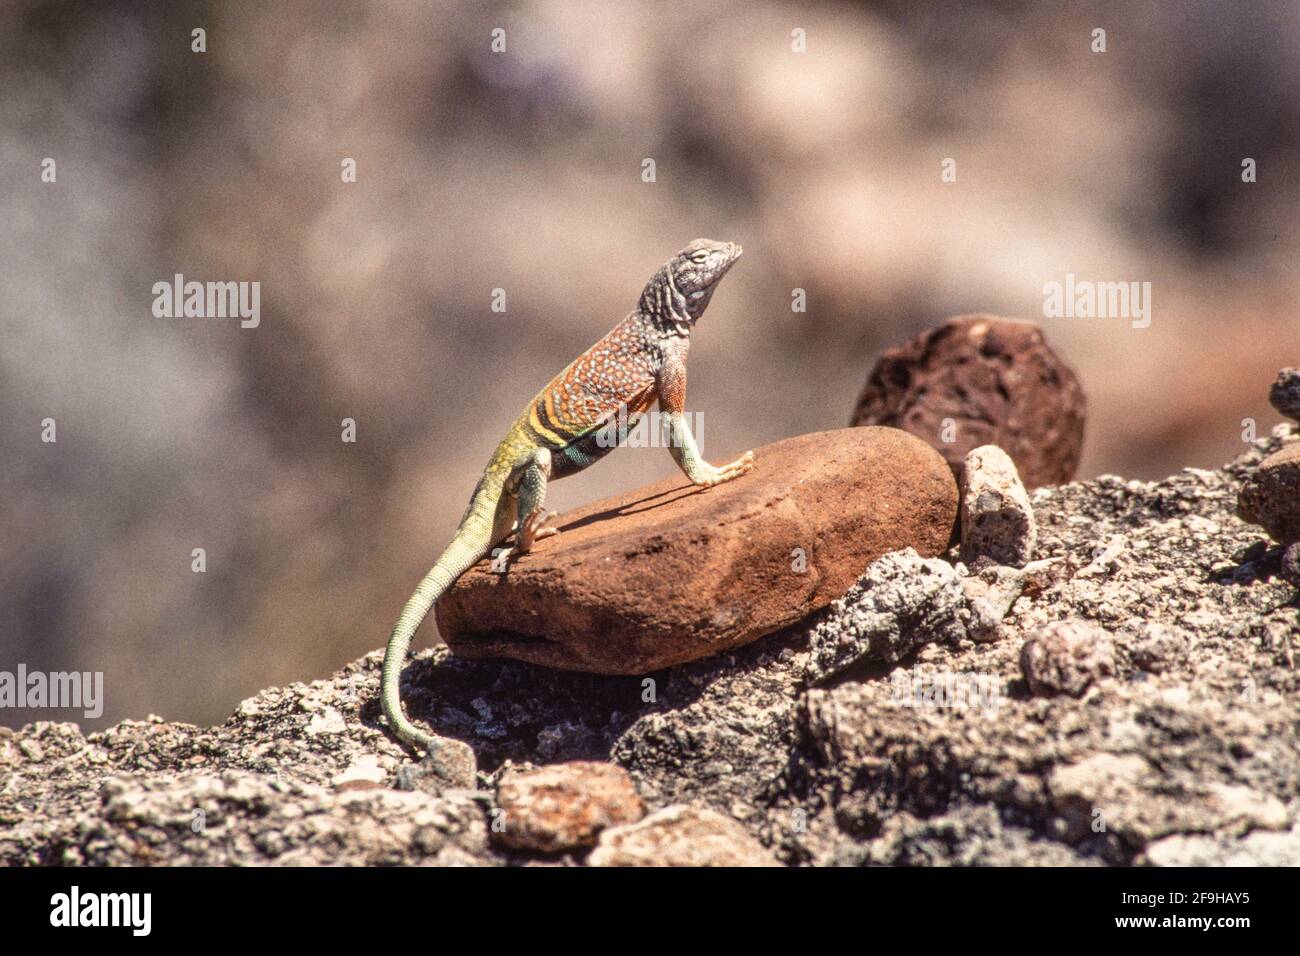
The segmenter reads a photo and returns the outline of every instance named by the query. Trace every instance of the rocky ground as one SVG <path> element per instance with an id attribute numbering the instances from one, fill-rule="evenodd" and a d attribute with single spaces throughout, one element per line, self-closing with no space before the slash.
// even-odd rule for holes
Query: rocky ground
<path id="1" fill-rule="evenodd" d="M 84 737 L 73 724 L 42 723 L 0 733 L 0 864 L 576 864 L 695 863 L 770 864 L 1300 864 L 1300 718 L 1296 703 L 1297 591 L 1279 576 L 1281 550 L 1233 513 L 1241 480 L 1268 453 L 1300 439 L 1293 428 L 1282 428 L 1221 471 L 1189 469 L 1157 483 L 1106 477 L 1030 493 L 1038 528 L 1037 563 L 1015 580 L 1005 620 L 971 602 L 983 590 L 1006 597 L 1004 570 L 893 554 L 820 616 L 725 654 L 639 677 L 562 673 L 518 662 L 451 659 L 443 647 L 422 653 L 407 670 L 408 710 L 476 750 L 481 774 L 475 789 L 444 789 L 388 739 L 378 720 L 379 651 L 361 658 L 324 682 L 269 689 L 248 700 L 220 727 L 202 728 L 150 718 Z"/>

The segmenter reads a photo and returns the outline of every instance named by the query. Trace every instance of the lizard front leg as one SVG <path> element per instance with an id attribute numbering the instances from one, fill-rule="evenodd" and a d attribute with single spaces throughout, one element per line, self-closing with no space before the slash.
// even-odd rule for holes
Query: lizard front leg
<path id="1" fill-rule="evenodd" d="M 670 453 L 689 480 L 697 486 L 710 487 L 736 478 L 751 470 L 754 465 L 753 451 L 748 451 L 738 459 L 721 466 L 713 466 L 702 458 L 684 415 L 686 372 L 684 357 L 672 352 L 659 373 L 657 385 L 660 411 L 663 415 Z"/>

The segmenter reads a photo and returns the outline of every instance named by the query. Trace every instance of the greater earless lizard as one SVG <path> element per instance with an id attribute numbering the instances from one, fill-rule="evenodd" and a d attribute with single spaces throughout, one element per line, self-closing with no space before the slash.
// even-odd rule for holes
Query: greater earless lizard
<path id="1" fill-rule="evenodd" d="M 499 444 L 480 479 L 452 541 L 406 603 L 388 642 L 382 672 L 382 709 L 395 735 L 407 744 L 426 751 L 437 765 L 441 740 L 418 729 L 406 717 L 400 704 L 399 679 L 414 634 L 434 603 L 466 571 L 514 533 L 516 542 L 497 556 L 505 562 L 527 551 L 537 539 L 557 532 L 545 523 L 555 515 L 543 509 L 547 483 L 586 468 L 618 444 L 657 398 L 671 454 L 692 484 L 710 486 L 736 478 L 754 467 L 752 451 L 719 468 L 704 462 L 684 417 L 686 363 L 692 329 L 705 310 L 718 283 L 742 253 L 739 245 L 700 239 L 689 244 L 653 274 L 634 310 L 615 328 L 562 371 L 536 395 Z"/>

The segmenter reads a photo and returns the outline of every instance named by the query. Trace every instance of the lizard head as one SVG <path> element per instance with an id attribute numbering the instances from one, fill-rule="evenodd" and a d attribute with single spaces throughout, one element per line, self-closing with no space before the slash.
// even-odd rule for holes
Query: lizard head
<path id="1" fill-rule="evenodd" d="M 692 324 L 702 316 L 718 283 L 743 252 L 740 245 L 733 242 L 721 242 L 697 238 L 679 252 L 661 268 L 651 280 L 642 296 L 642 308 L 653 313 L 661 320 L 670 323 L 680 332 L 687 332 Z"/>
<path id="2" fill-rule="evenodd" d="M 669 265 L 673 283 L 686 300 L 686 307 L 692 320 L 698 319 L 703 313 L 717 284 L 741 255 L 742 251 L 740 245 L 732 242 L 719 242 L 707 239 L 695 239 L 676 255 Z"/>

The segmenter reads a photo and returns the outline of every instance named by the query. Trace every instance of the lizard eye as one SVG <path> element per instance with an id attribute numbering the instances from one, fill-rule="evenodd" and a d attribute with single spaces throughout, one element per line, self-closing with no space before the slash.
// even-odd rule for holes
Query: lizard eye
<path id="1" fill-rule="evenodd" d="M 702 264 L 708 260 L 710 253 L 706 251 L 702 251 L 693 254 L 691 257 L 692 261 Z"/>

